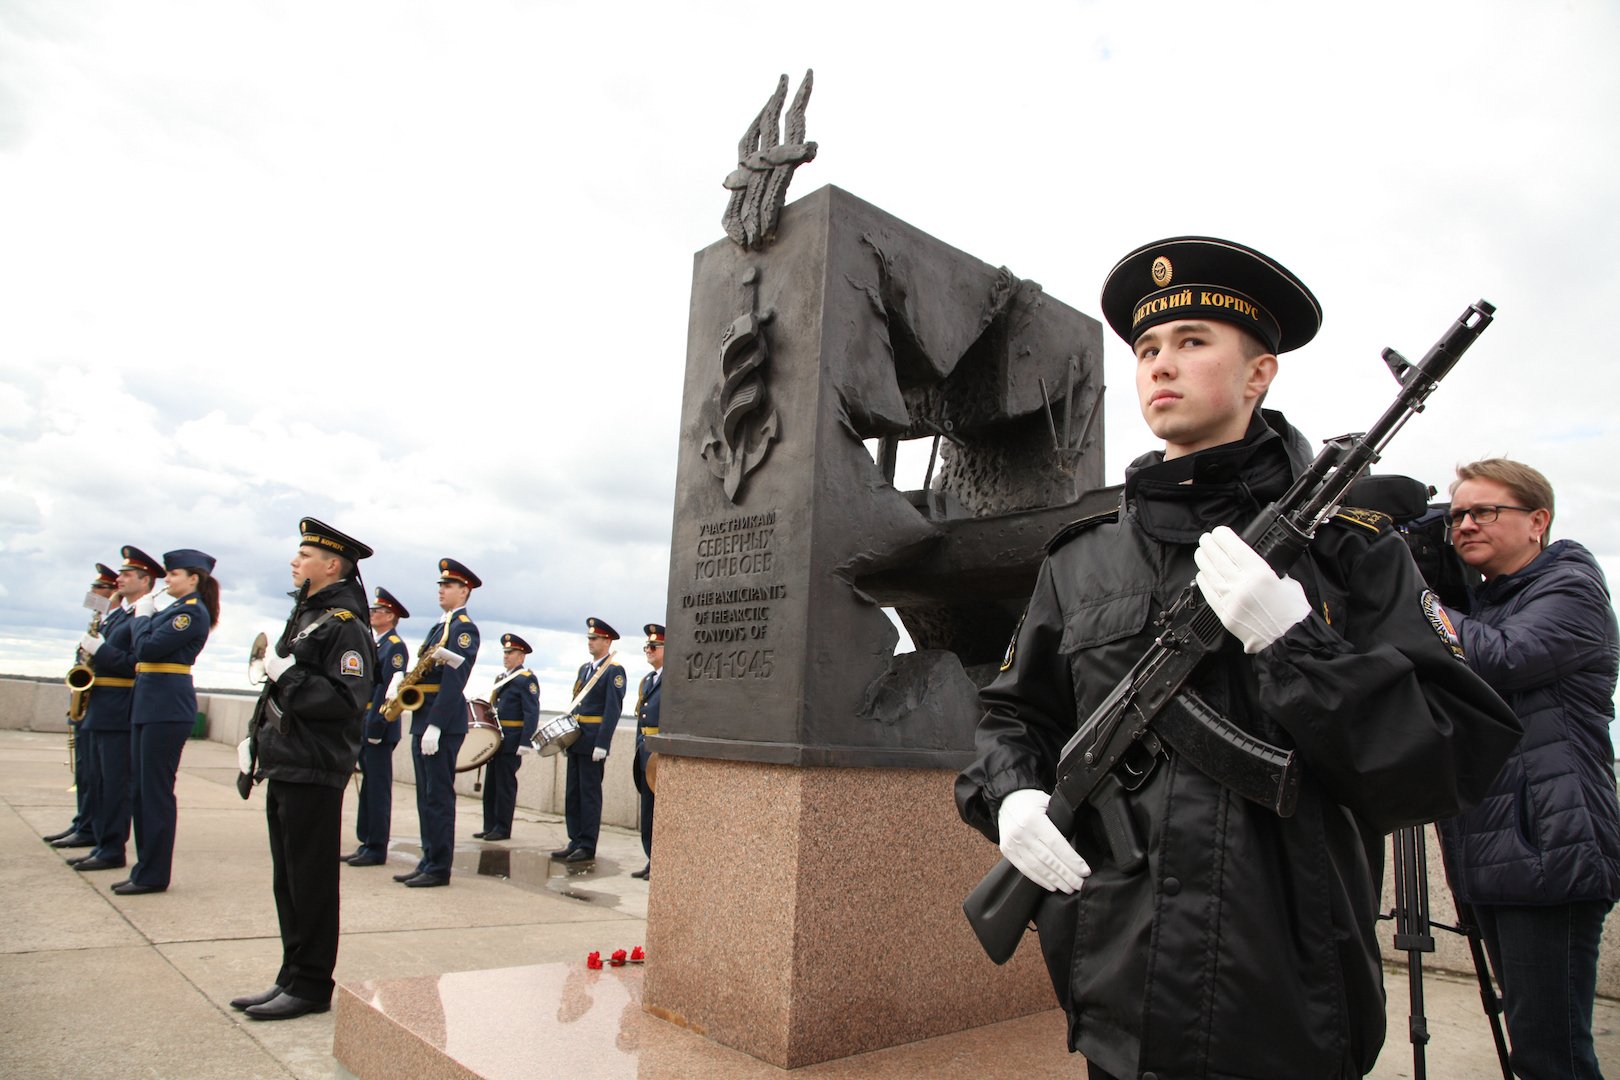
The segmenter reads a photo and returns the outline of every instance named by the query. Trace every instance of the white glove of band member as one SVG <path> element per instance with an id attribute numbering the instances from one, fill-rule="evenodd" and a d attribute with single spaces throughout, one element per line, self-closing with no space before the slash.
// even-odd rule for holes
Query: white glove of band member
<path id="1" fill-rule="evenodd" d="M 1288 629 L 1310 615 L 1310 605 L 1299 582 L 1279 575 L 1229 527 L 1221 526 L 1201 537 L 1194 557 L 1199 570 L 1195 581 L 1205 598 L 1228 631 L 1241 641 L 1247 654 L 1255 654 L 1279 639 Z"/>
<path id="2" fill-rule="evenodd" d="M 527 754 L 534 754 L 536 752 L 531 744 L 525 741 L 520 743 L 517 753 L 521 756 Z"/>
<path id="3" fill-rule="evenodd" d="M 267 652 L 264 658 L 264 665 L 267 676 L 272 682 L 279 681 L 279 677 L 296 664 L 296 659 L 292 657 L 282 657 L 272 650 Z"/>
<path id="4" fill-rule="evenodd" d="M 80 640 L 79 647 L 88 656 L 93 656 L 103 643 L 104 639 L 98 636 L 86 633 Z"/>
<path id="5" fill-rule="evenodd" d="M 397 696 L 400 686 L 404 679 L 404 673 L 400 671 L 396 671 L 389 682 L 385 692 L 385 701 L 390 700 Z"/>
<path id="6" fill-rule="evenodd" d="M 606 759 L 608 755 L 607 749 L 602 747 L 594 747 L 592 753 L 592 762 L 600 762 Z"/>
<path id="7" fill-rule="evenodd" d="M 379 736 L 378 738 L 367 738 L 366 742 L 371 745 L 381 744 L 382 740 Z"/>
<path id="8" fill-rule="evenodd" d="M 239 771 L 244 774 L 249 774 L 252 768 L 252 760 L 251 739 L 243 739 L 237 747 Z"/>
<path id="9" fill-rule="evenodd" d="M 444 646 L 438 646 L 432 655 L 434 659 L 454 669 L 458 669 L 465 661 L 465 657 Z"/>
<path id="10" fill-rule="evenodd" d="M 155 615 L 156 605 L 152 594 L 148 593 L 135 601 L 134 606 L 134 615 L 138 617 Z"/>
<path id="11" fill-rule="evenodd" d="M 429 724 L 426 728 L 421 739 L 421 753 L 425 756 L 433 756 L 438 752 L 441 730 L 438 726 Z"/>
<path id="12" fill-rule="evenodd" d="M 1091 872 L 1090 867 L 1066 840 L 1046 815 L 1050 794 L 1036 789 L 1019 789 L 1002 799 L 998 817 L 1000 849 L 1004 857 L 1027 878 L 1048 890 L 1069 893 L 1077 892 Z"/>

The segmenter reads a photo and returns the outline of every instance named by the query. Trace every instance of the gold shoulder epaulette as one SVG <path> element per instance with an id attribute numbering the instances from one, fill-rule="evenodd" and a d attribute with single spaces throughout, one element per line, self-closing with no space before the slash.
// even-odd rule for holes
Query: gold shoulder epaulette
<path id="1" fill-rule="evenodd" d="M 183 601 L 184 604 L 190 605 L 194 605 L 198 602 L 196 597 L 190 597 Z"/>
<path id="2" fill-rule="evenodd" d="M 1346 506 L 1340 508 L 1331 520 L 1345 524 L 1358 526 L 1374 533 L 1379 533 L 1393 527 L 1393 520 L 1389 515 L 1373 509 Z"/>
<path id="3" fill-rule="evenodd" d="M 386 640 L 393 644 L 402 644 L 401 639 L 395 634 L 391 633 L 387 636 Z"/>
<path id="4" fill-rule="evenodd" d="M 463 622 L 471 622 L 470 618 L 464 612 L 458 616 L 458 621 Z"/>

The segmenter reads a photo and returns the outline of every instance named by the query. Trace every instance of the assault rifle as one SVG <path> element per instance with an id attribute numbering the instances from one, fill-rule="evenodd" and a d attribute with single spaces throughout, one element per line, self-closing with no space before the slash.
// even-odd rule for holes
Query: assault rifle
<path id="1" fill-rule="evenodd" d="M 1301 777 L 1294 752 L 1274 746 L 1239 729 L 1184 684 L 1203 659 L 1220 645 L 1226 629 L 1192 581 L 1157 621 L 1160 633 L 1145 654 L 1091 714 L 1064 747 L 1047 815 L 1062 835 L 1071 837 L 1079 808 L 1088 803 L 1098 814 L 1115 863 L 1126 873 L 1140 868 L 1147 860 L 1124 796 L 1144 783 L 1158 757 L 1167 747 L 1232 791 L 1285 817 L 1294 812 Z M 1391 348 L 1381 356 L 1401 387 L 1395 401 L 1368 431 L 1332 438 L 1282 497 L 1262 511 L 1241 536 L 1279 574 L 1285 574 L 1311 542 L 1322 523 L 1338 511 L 1344 495 L 1430 395 L 1492 319 L 1495 307 L 1482 299 L 1469 307 L 1415 366 Z M 1001 965 L 1013 955 L 1046 890 L 1002 859 L 964 901 L 963 910 L 990 959 Z"/>

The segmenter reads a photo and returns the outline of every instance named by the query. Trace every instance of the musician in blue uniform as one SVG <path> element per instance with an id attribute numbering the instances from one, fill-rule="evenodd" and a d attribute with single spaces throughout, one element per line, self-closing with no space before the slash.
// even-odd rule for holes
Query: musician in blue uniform
<path id="1" fill-rule="evenodd" d="M 633 767 L 633 780 L 640 797 L 640 833 L 647 863 L 641 870 L 632 872 L 631 877 L 650 881 L 650 862 L 655 794 L 648 780 L 648 762 L 650 754 L 645 741 L 647 736 L 658 734 L 661 702 L 661 676 L 664 659 L 665 627 L 659 624 L 646 624 L 643 629 L 647 636 L 643 651 L 652 669 L 640 682 L 636 707 L 637 724 L 636 749 Z"/>
<path id="2" fill-rule="evenodd" d="M 340 859 L 354 867 L 382 865 L 386 862 L 391 829 L 393 753 L 401 737 L 401 724 L 398 718 L 390 721 L 381 711 L 394 675 L 403 675 L 409 664 L 409 650 L 396 630 L 399 622 L 409 617 L 409 611 L 385 588 L 377 587 L 369 613 L 371 627 L 376 636 L 376 668 L 378 675 L 364 722 L 364 740 L 360 752 L 361 784 L 356 824 L 357 850 Z"/>
<path id="3" fill-rule="evenodd" d="M 492 700 L 502 736 L 501 746 L 487 764 L 483 796 L 484 828 L 473 838 L 494 841 L 510 839 L 518 787 L 516 776 L 522 762 L 519 749 L 532 739 L 538 727 L 540 694 L 539 681 L 525 665 L 527 656 L 533 649 L 517 634 L 506 633 L 501 636 L 504 671 L 492 690 Z"/>
<path id="4" fill-rule="evenodd" d="M 169 887 L 177 822 L 177 806 L 174 787 L 182 752 L 195 720 L 197 702 L 191 669 L 219 618 L 219 586 L 213 575 L 214 557 L 194 549 L 183 549 L 164 553 L 165 587 L 173 602 L 159 613 L 152 593 L 135 602 L 130 634 L 137 663 L 131 718 L 131 789 L 132 817 L 137 859 L 128 879 L 111 887 L 119 895 L 161 892 Z"/>
<path id="5" fill-rule="evenodd" d="M 423 706 L 413 711 L 410 729 L 422 850 L 421 860 L 412 871 L 395 876 L 395 880 L 414 888 L 448 885 L 454 848 L 455 800 L 454 782 L 456 759 L 467 731 L 467 707 L 464 691 L 479 649 L 479 631 L 465 610 L 471 591 L 483 582 L 461 562 L 447 558 L 439 561 L 438 596 L 445 618 L 428 632 L 417 656 L 433 655 L 435 663 L 426 678 L 415 686 L 424 694 Z"/>
<path id="6" fill-rule="evenodd" d="M 600 827 L 603 775 L 612 737 L 620 717 L 626 686 L 625 670 L 610 654 L 612 643 L 621 635 L 601 619 L 587 618 L 587 644 L 592 660 L 580 667 L 573 693 L 579 701 L 573 712 L 579 725 L 579 737 L 566 749 L 565 821 L 569 840 L 567 847 L 552 852 L 552 857 L 571 863 L 594 861 Z"/>
<path id="7" fill-rule="evenodd" d="M 88 711 L 75 720 L 70 707 L 68 718 L 70 731 L 69 738 L 74 747 L 73 766 L 76 813 L 67 830 L 43 838 L 55 848 L 92 848 L 95 844 L 93 825 L 96 816 L 99 785 L 95 775 L 93 730 L 87 726 Z M 89 585 L 90 594 L 115 603 L 117 583 L 115 571 L 98 562 L 96 566 L 97 576 Z M 75 650 L 74 666 L 88 661 L 82 642 Z M 86 711 L 91 697 L 85 697 Z"/>
<path id="8" fill-rule="evenodd" d="M 156 559 L 128 544 L 121 549 L 123 563 L 116 575 L 116 605 L 103 619 L 97 635 L 86 634 L 80 644 L 97 675 L 82 728 L 93 732 L 92 745 L 98 790 L 93 830 L 96 845 L 88 855 L 68 862 L 83 872 L 124 867 L 131 815 L 130 732 L 136 670 L 131 624 L 135 603 L 152 591 L 154 579 L 161 571 Z"/>

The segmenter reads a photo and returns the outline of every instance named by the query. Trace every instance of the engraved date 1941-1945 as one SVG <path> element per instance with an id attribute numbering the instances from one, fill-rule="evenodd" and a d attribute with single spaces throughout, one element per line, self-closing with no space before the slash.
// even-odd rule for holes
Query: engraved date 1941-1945
<path id="1" fill-rule="evenodd" d="M 686 659 L 688 679 L 715 679 L 770 678 L 774 669 L 774 649 L 715 651 L 691 653 Z"/>

